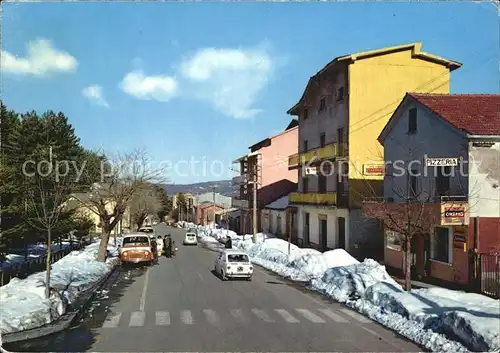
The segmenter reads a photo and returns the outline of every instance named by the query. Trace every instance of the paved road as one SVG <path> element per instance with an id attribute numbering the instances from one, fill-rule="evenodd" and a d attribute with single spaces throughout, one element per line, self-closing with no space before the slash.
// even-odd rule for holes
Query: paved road
<path id="1" fill-rule="evenodd" d="M 81 351 L 104 352 L 203 351 L 292 351 L 395 352 L 399 351 L 414 352 L 422 350 L 418 347 L 356 313 L 282 280 L 262 269 L 257 268 L 252 281 L 231 281 L 223 282 L 211 272 L 216 253 L 201 247 L 182 247 L 183 230 L 171 229 L 171 233 L 179 248 L 177 257 L 173 259 L 162 258 L 158 266 L 144 269 L 122 270 L 106 297 L 101 299 L 103 304 L 97 308 L 77 327 L 61 336 L 18 348 L 27 351 Z"/>

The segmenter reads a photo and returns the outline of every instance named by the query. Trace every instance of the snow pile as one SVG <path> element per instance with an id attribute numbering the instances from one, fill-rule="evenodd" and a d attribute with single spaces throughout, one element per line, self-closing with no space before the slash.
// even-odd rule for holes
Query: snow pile
<path id="1" fill-rule="evenodd" d="M 437 288 L 412 290 L 410 294 L 405 292 L 401 286 L 390 277 L 383 266 L 371 259 L 366 259 L 361 263 L 342 249 L 337 249 L 323 253 L 310 249 L 302 249 L 281 239 L 273 239 L 260 233 L 257 242 L 253 243 L 250 236 L 233 236 L 233 247 L 246 250 L 254 263 L 293 280 L 309 282 L 311 287 L 360 312 L 432 351 L 447 352 L 488 351 L 500 351 L 500 301 L 491 299 L 484 296 Z M 210 228 L 203 228 L 205 237 L 215 239 L 219 235 Z"/>
<path id="2" fill-rule="evenodd" d="M 117 250 L 114 246 L 108 245 L 108 255 L 112 255 L 104 263 L 96 261 L 99 243 L 88 245 L 83 251 L 74 251 L 52 265 L 51 278 L 51 286 L 55 289 L 49 299 L 45 299 L 45 271 L 33 274 L 22 280 L 16 278 L 11 280 L 8 284 L 0 288 L 0 299 L 2 303 L 0 307 L 0 333 L 8 333 L 35 328 L 52 322 L 65 313 L 69 305 L 73 304 L 81 293 L 89 289 L 111 271 L 118 262 L 117 256 Z"/>

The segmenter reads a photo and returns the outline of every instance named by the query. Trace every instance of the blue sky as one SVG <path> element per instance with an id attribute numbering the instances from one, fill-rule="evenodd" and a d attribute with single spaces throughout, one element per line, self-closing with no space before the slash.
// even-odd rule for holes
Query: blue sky
<path id="1" fill-rule="evenodd" d="M 182 183 L 230 178 L 230 161 L 245 153 L 250 145 L 285 128 L 291 118 L 285 113 L 300 97 L 309 78 L 335 56 L 393 45 L 421 41 L 424 51 L 461 62 L 464 66 L 452 74 L 452 93 L 499 93 L 499 17 L 492 3 L 427 2 L 423 3 L 363 3 L 359 2 L 317 3 L 151 3 L 139 2 L 28 3 L 3 3 L 2 62 L 3 100 L 12 109 L 19 111 L 52 109 L 66 113 L 86 148 L 101 148 L 111 152 L 145 148 L 152 159 L 174 164 L 181 160 L 206 161 L 207 167 L 214 161 L 221 161 L 205 171 L 200 163 L 190 169 L 185 164 L 169 174 L 170 182 Z M 31 57 L 27 51 L 31 44 Z"/>

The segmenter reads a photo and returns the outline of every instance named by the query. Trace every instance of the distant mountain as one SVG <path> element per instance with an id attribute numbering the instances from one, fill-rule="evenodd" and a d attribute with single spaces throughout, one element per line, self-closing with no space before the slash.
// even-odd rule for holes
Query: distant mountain
<path id="1" fill-rule="evenodd" d="M 232 184 L 231 180 L 222 180 L 218 181 L 203 182 L 190 184 L 167 184 L 165 185 L 168 195 L 172 195 L 176 193 L 183 192 L 181 193 L 202 194 L 208 192 L 213 192 L 215 187 L 215 192 L 227 196 L 235 196 L 234 192 L 235 190 Z"/>

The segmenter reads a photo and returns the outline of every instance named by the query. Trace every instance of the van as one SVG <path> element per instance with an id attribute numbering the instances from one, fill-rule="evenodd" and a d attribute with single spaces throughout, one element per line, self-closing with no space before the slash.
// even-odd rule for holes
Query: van
<path id="1" fill-rule="evenodd" d="M 151 241 L 150 237 L 146 234 L 127 234 L 123 239 L 120 250 L 120 258 L 122 262 L 127 263 L 144 263 L 151 264 L 153 260 L 153 255 L 151 247 Z"/>

